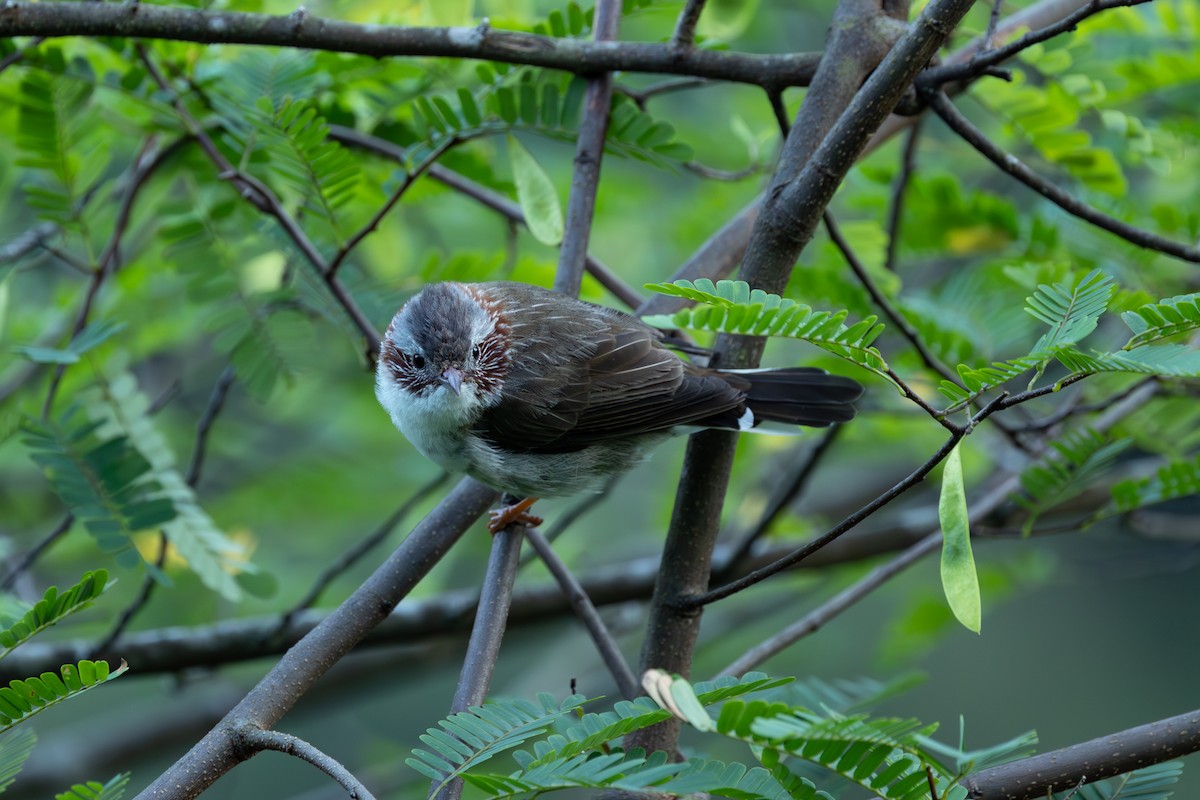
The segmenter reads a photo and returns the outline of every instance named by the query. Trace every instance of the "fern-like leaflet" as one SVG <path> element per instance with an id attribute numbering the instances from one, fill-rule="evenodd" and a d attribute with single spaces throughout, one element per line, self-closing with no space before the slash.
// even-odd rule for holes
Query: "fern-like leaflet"
<path id="1" fill-rule="evenodd" d="M 90 184 L 106 167 L 103 151 L 83 160 L 79 154 L 80 142 L 89 131 L 88 122 L 90 117 L 85 111 L 91 99 L 91 85 L 67 75 L 52 75 L 37 71 L 27 71 L 20 83 L 16 141 L 21 154 L 17 160 L 18 164 L 41 171 L 49 180 L 39 185 L 29 181 L 24 187 L 30 206 L 37 208 L 44 219 L 79 229 L 81 222 L 80 200 Z"/>
<path id="2" fill-rule="evenodd" d="M 170 500 L 162 495 L 162 487 L 151 477 L 151 466 L 125 436 L 101 440 L 95 433 L 101 422 L 78 422 L 77 408 L 71 408 L 61 420 L 44 422 L 25 420 L 23 442 L 31 451 L 31 457 L 43 470 L 51 486 L 102 549 L 115 555 L 117 562 L 128 567 L 142 562 L 131 540 L 134 533 L 161 525 L 174 518 L 176 511 Z"/>
<path id="3" fill-rule="evenodd" d="M 0 687 L 0 733 L 54 705 L 63 702 L 101 684 L 117 678 L 126 672 L 129 667 L 123 662 L 115 671 L 111 670 L 107 662 L 84 660 L 74 664 L 63 665 L 58 673 L 44 672 L 39 676 L 10 681 L 7 686 Z"/>
<path id="4" fill-rule="evenodd" d="M 243 551 L 219 529 L 200 505 L 194 493 L 176 467 L 174 453 L 148 415 L 149 401 L 139 390 L 132 374 L 124 372 L 111 379 L 101 378 L 95 386 L 79 395 L 89 416 L 101 425 L 96 432 L 103 437 L 125 437 L 149 462 L 152 479 L 162 488 L 162 495 L 172 503 L 176 515 L 162 526 L 168 540 L 205 585 L 232 601 L 241 600 L 242 594 L 233 572 L 254 569 L 242 559 Z"/>
<path id="5" fill-rule="evenodd" d="M 1072 285 L 1060 283 L 1039 285 L 1033 295 L 1027 298 L 1025 310 L 1032 316 L 1050 326 L 1050 330 L 1040 337 L 1028 355 L 980 368 L 960 365 L 956 368 L 960 382 L 942 381 L 938 389 L 952 402 L 947 414 L 967 405 L 984 393 L 1032 369 L 1036 370 L 1034 380 L 1039 377 L 1047 362 L 1095 329 L 1115 289 L 1111 278 L 1098 270 L 1093 270 Z"/>
<path id="6" fill-rule="evenodd" d="M 1140 478 L 1132 478 L 1120 481 L 1111 488 L 1112 499 L 1109 505 L 1097 513 L 1098 518 L 1129 512 L 1150 505 L 1171 500 L 1200 494 L 1200 455 L 1189 459 L 1171 461 L 1158 469 L 1154 475 Z"/>
<path id="7" fill-rule="evenodd" d="M 75 784 L 67 791 L 55 794 L 55 800 L 119 800 L 124 796 L 126 787 L 130 778 L 130 773 L 121 773 L 103 784 L 96 781 L 90 781 L 85 784 Z"/>
<path id="8" fill-rule="evenodd" d="M 524 700 L 504 701 L 471 708 L 442 720 L 437 728 L 430 728 L 420 738 L 430 749 L 413 749 L 414 758 L 405 759 L 410 766 L 444 785 L 470 768 L 502 752 L 518 747 L 526 741 L 547 731 L 558 718 L 576 709 L 584 700 L 579 696 L 571 696 L 560 704 L 547 694 L 539 694 L 540 706 Z"/>
<path id="9" fill-rule="evenodd" d="M 1022 472 L 1020 479 L 1024 494 L 1013 499 L 1030 513 L 1022 527 L 1023 535 L 1029 535 L 1038 517 L 1052 507 L 1077 495 L 1099 476 L 1108 471 L 1117 456 L 1131 444 L 1133 440 L 1127 439 L 1110 442 L 1104 436 L 1089 428 L 1069 433 L 1051 444 L 1055 454 L 1029 467 Z"/>
<path id="10" fill-rule="evenodd" d="M 99 320 L 89 324 L 82 330 L 63 348 L 52 348 L 39 346 L 23 345 L 13 346 L 13 351 L 37 363 L 69 364 L 76 363 L 87 353 L 127 327 L 124 323 L 107 320 Z"/>
<path id="11" fill-rule="evenodd" d="M 1174 793 L 1174 787 L 1183 771 L 1183 761 L 1171 761 L 1150 766 L 1103 781 L 1086 784 L 1075 789 L 1065 790 L 1054 795 L 1054 800 L 1065 800 L 1069 797 L 1073 800 L 1165 800 Z"/>
<path id="12" fill-rule="evenodd" d="M 1111 277 L 1097 269 L 1090 272 L 1072 286 L 1061 283 L 1039 286 L 1036 292 L 1026 300 L 1026 312 L 1050 326 L 1050 330 L 1040 338 L 1033 348 L 1034 353 L 1048 352 L 1058 347 L 1077 342 L 1095 330 L 1099 319 L 1106 309 L 1116 287 Z"/>
<path id="13" fill-rule="evenodd" d="M 653 315 L 643 319 L 647 324 L 664 328 L 684 328 L 760 336 L 773 336 L 803 340 L 890 380 L 889 368 L 881 353 L 871 345 L 885 327 L 873 317 L 868 317 L 848 327 L 844 323 L 849 312 L 815 311 L 808 306 L 758 289 L 751 290 L 747 282 L 722 280 L 717 283 L 704 279 L 694 282 L 681 280 L 673 283 L 646 284 L 646 288 L 664 294 L 692 300 L 703 305 L 681 310 L 671 315 Z"/>
<path id="14" fill-rule="evenodd" d="M 84 573 L 80 581 L 60 593 L 55 585 L 48 588 L 41 599 L 27 610 L 20 619 L 14 620 L 0 631 L 0 647 L 5 648 L 0 654 L 1 660 L 17 647 L 45 629 L 67 617 L 91 606 L 93 601 L 106 591 L 109 586 L 107 572 L 101 569 Z"/>
<path id="15" fill-rule="evenodd" d="M 1125 312 L 1120 317 L 1135 335 L 1121 348 L 1127 351 L 1182 333 L 1200 328 L 1200 292 L 1169 298 Z"/>
<path id="16" fill-rule="evenodd" d="M 10 786 L 30 755 L 37 741 L 36 733 L 30 728 L 25 728 L 5 735 L 0 740 L 0 793 Z"/>
<path id="17" fill-rule="evenodd" d="M 534 742 L 532 752 L 518 752 L 516 757 L 525 770 L 540 769 L 547 764 L 558 764 L 573 770 L 574 759 L 589 754 L 626 734 L 666 720 L 671 716 L 646 697 L 618 702 L 612 711 L 585 714 L 559 732 L 545 735 L 555 722 L 569 713 L 576 713 L 584 698 L 572 696 L 559 705 L 548 695 L 539 695 L 540 707 L 524 700 L 501 700 L 455 715 L 439 723 L 439 728 L 430 728 L 422 739 L 430 750 L 416 749 L 406 763 L 436 781 L 446 782 L 462 774 L 465 780 L 474 780 L 473 774 L 464 771 L 545 734 Z M 749 673 L 741 679 L 727 678 L 697 685 L 699 701 L 707 706 L 742 694 L 774 688 L 789 683 L 791 679 L 770 679 L 760 673 Z"/>

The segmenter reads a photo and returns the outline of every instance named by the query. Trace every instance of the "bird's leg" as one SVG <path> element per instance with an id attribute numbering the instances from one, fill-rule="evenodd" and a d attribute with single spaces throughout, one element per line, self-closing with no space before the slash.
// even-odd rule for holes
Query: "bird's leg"
<path id="1" fill-rule="evenodd" d="M 488 525 L 489 532 L 494 535 L 504 528 L 512 524 L 517 523 L 530 527 L 542 524 L 543 518 L 526 513 L 529 508 L 537 501 L 537 497 L 530 497 L 514 502 L 507 502 L 517 499 L 511 495 L 506 494 L 502 499 L 506 504 L 489 512 L 490 519 Z"/>

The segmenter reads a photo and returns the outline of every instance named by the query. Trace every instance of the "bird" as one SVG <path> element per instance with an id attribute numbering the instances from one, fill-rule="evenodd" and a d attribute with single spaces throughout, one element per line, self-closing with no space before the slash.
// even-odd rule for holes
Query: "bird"
<path id="1" fill-rule="evenodd" d="M 512 523 L 541 524 L 527 511 L 536 499 L 601 490 L 610 478 L 643 461 L 654 447 L 674 434 L 706 429 L 753 431 L 765 423 L 820 427 L 850 421 L 863 388 L 857 381 L 810 367 L 744 370 L 706 368 L 686 360 L 669 346 L 664 333 L 629 314 L 528 284 L 496 281 L 477 283 L 439 282 L 425 286 L 395 313 L 382 340 L 376 370 L 376 396 L 394 424 L 420 453 L 450 471 L 464 473 L 518 501 L 492 512 L 489 528 L 493 534 Z"/>

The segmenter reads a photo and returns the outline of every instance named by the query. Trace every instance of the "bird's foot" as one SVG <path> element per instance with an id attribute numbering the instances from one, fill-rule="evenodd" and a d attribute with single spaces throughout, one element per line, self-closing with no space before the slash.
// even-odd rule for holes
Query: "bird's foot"
<path id="1" fill-rule="evenodd" d="M 515 503 L 491 510 L 489 516 L 488 531 L 494 535 L 506 527 L 513 524 L 520 524 L 527 527 L 542 525 L 543 519 L 534 515 L 528 514 L 527 511 L 539 498 L 529 497 Z"/>

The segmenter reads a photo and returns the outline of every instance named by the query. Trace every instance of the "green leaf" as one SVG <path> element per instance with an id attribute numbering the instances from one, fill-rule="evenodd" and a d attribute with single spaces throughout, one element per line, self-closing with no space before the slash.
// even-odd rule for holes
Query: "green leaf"
<path id="1" fill-rule="evenodd" d="M 644 323 L 662 328 L 683 328 L 749 335 L 800 339 L 871 371 L 892 382 L 887 364 L 879 350 L 870 345 L 885 329 L 874 317 L 868 317 L 849 327 L 843 323 L 849 312 L 815 311 L 808 306 L 758 289 L 751 290 L 747 282 L 723 280 L 715 283 L 703 278 L 694 282 L 683 280 L 667 283 L 646 283 L 645 288 L 671 296 L 681 297 L 703 304 L 698 308 L 683 309 L 672 315 L 654 315 L 643 318 Z"/>
<path id="2" fill-rule="evenodd" d="M 0 632 L 0 645 L 5 649 L 0 654 L 1 660 L 14 649 L 37 634 L 68 616 L 90 607 L 93 601 L 106 591 L 109 585 L 107 571 L 101 569 L 84 573 L 79 582 L 60 593 L 54 585 L 48 588 L 41 599 L 24 614 L 22 618 Z"/>
<path id="3" fill-rule="evenodd" d="M 971 631 L 979 633 L 981 629 L 981 605 L 978 579 L 972 552 L 959 443 L 945 460 L 939 506 L 939 519 L 943 536 L 940 573 L 944 591 L 950 607 L 958 620 Z"/>
<path id="4" fill-rule="evenodd" d="M 1057 441 L 1051 442 L 1052 454 L 1026 468 L 1019 477 L 1025 495 L 1014 497 L 1015 501 L 1030 512 L 1022 527 L 1023 535 L 1029 535 L 1038 517 L 1050 508 L 1078 495 L 1099 477 L 1108 471 L 1118 455 L 1132 443 L 1132 438 L 1110 442 L 1102 435 L 1089 428 L 1079 431 L 1070 432 Z"/>
<path id="5" fill-rule="evenodd" d="M 100 423 L 78 423 L 74 407 L 60 420 L 44 422 L 26 419 L 24 444 L 31 450 L 30 458 L 41 467 L 51 487 L 95 539 L 101 549 L 121 558 L 123 554 L 135 564 L 141 560 L 132 544 L 132 535 L 143 528 L 158 526 L 174 518 L 176 513 L 172 503 L 161 495 L 162 487 L 150 477 L 151 466 L 125 436 L 103 439 L 95 435 Z"/>
<path id="6" fill-rule="evenodd" d="M 1028 298 L 1026 312 L 1051 326 L 1051 330 L 1041 337 L 1033 349 L 1034 353 L 1044 352 L 1063 345 L 1075 343 L 1093 331 L 1106 308 L 1116 288 L 1111 278 L 1097 269 L 1090 272 L 1071 287 L 1058 283 L 1051 285 L 1040 285 L 1034 295 Z"/>
<path id="7" fill-rule="evenodd" d="M 92 688 L 120 677 L 129 667 L 123 662 L 117 670 L 110 672 L 106 661 L 86 661 L 63 665 L 60 669 L 61 677 L 52 673 L 44 673 L 40 676 L 10 681 L 7 687 L 0 688 L 0 734 L 47 708 L 78 696 Z"/>
<path id="8" fill-rule="evenodd" d="M 90 781 L 85 784 L 76 784 L 66 791 L 55 795 L 55 800 L 120 800 L 124 795 L 131 773 L 121 773 L 103 784 L 95 781 Z"/>
<path id="9" fill-rule="evenodd" d="M 533 157 L 515 137 L 508 136 L 508 150 L 519 202 L 531 234 L 539 241 L 546 245 L 555 246 L 561 242 L 564 230 L 563 212 L 552 183 Z"/>
<path id="10" fill-rule="evenodd" d="M 80 393 L 88 415 L 98 426 L 95 433 L 102 437 L 120 437 L 131 443 L 149 464 L 148 478 L 161 488 L 161 496 L 173 511 L 173 516 L 163 524 L 163 530 L 172 546 L 204 584 L 231 601 L 239 601 L 242 596 L 241 585 L 235 575 L 242 571 L 254 571 L 254 567 L 245 562 L 242 548 L 223 533 L 205 511 L 177 468 L 175 456 L 165 437 L 160 433 L 148 414 L 149 400 L 140 392 L 133 374 L 124 372 L 111 379 L 101 379 L 95 387 Z M 138 528 L 146 519 L 131 520 L 131 527 Z"/>
<path id="11" fill-rule="evenodd" d="M 3 736 L 0 740 L 0 793 L 10 786 L 28 758 L 37 740 L 35 732 L 31 729 L 26 728 Z"/>
<path id="12" fill-rule="evenodd" d="M 14 352 L 23 355 L 30 360 L 39 363 L 70 364 L 78 362 L 83 355 L 126 328 L 125 323 L 101 320 L 87 326 L 62 349 L 20 345 L 12 348 Z"/>
<path id="13" fill-rule="evenodd" d="M 1098 518 L 1135 510 L 1142 507 L 1183 497 L 1188 497 L 1200 494 L 1200 456 L 1188 459 L 1171 461 L 1159 468 L 1154 475 L 1141 478 L 1131 478 L 1119 482 L 1111 488 L 1112 499 L 1109 505 L 1097 512 Z"/>
<path id="14" fill-rule="evenodd" d="M 1135 335 L 1123 346 L 1122 350 L 1131 350 L 1200 327 L 1200 292 L 1169 298 L 1122 313 L 1121 318 Z"/>

